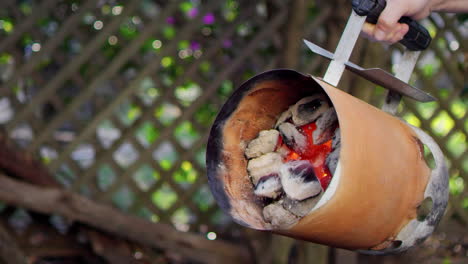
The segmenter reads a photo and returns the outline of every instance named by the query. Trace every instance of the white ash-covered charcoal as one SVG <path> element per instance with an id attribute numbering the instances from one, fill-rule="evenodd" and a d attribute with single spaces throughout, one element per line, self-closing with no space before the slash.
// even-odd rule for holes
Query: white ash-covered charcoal
<path id="1" fill-rule="evenodd" d="M 322 196 L 322 192 L 321 194 L 311 198 L 303 200 L 304 201 L 299 201 L 286 197 L 282 199 L 283 203 L 282 204 L 284 208 L 293 214 L 299 217 L 302 217 L 307 215 L 319 201 L 321 196 Z"/>
<path id="2" fill-rule="evenodd" d="M 251 178 L 254 185 L 257 185 L 258 181 L 264 176 L 271 175 L 269 174 L 279 173 L 280 168 L 282 165 L 282 159 L 281 155 L 275 152 L 270 152 L 259 157 L 249 160 L 247 167 L 248 172 Z"/>
<path id="3" fill-rule="evenodd" d="M 326 164 L 332 175 L 334 174 L 336 169 L 339 158 L 340 153 L 341 143 L 340 129 L 338 127 L 335 131 L 332 141 L 332 152 L 327 156 L 326 160 Z"/>
<path id="4" fill-rule="evenodd" d="M 278 128 L 282 136 L 284 143 L 290 148 L 297 151 L 301 152 L 305 150 L 307 146 L 307 140 L 306 136 L 299 132 L 298 130 L 293 124 L 289 123 L 282 123 Z"/>
<path id="5" fill-rule="evenodd" d="M 264 130 L 260 131 L 258 137 L 250 141 L 245 151 L 245 156 L 250 159 L 258 157 L 264 154 L 274 151 L 279 139 L 279 132 L 273 128 L 269 130 Z"/>
<path id="6" fill-rule="evenodd" d="M 281 114 L 277 120 L 276 125 L 275 123 L 275 128 L 279 127 L 282 123 L 284 123 L 290 119 L 291 119 L 292 115 L 291 111 L 291 107 L 289 108 Z"/>
<path id="7" fill-rule="evenodd" d="M 334 135 L 334 130 L 336 129 L 338 120 L 336 112 L 334 108 L 332 107 L 331 107 L 326 111 L 317 119 L 316 124 L 316 128 L 313 133 L 312 135 L 314 144 L 319 145 L 331 140 Z"/>
<path id="8" fill-rule="evenodd" d="M 321 94 L 317 94 L 319 95 L 315 95 L 303 98 L 290 108 L 292 114 L 292 118 L 293 122 L 296 126 L 300 126 L 308 124 L 315 121 L 319 116 L 330 108 L 325 95 Z"/>
<path id="9" fill-rule="evenodd" d="M 304 160 L 298 160 L 285 163 L 281 167 L 280 174 L 281 182 L 284 191 L 289 198 L 300 201 L 312 197 L 316 196 L 322 192 L 322 188 L 320 182 L 316 176 L 314 172 L 312 164 L 308 161 Z"/>
<path id="10" fill-rule="evenodd" d="M 282 206 L 282 201 L 277 201 L 279 202 L 272 203 L 264 207 L 263 212 L 263 216 L 265 221 L 271 223 L 274 228 L 281 229 L 287 228 L 294 224 L 298 221 L 298 217 L 293 214 L 287 210 Z"/>
<path id="11" fill-rule="evenodd" d="M 261 177 L 260 179 L 255 187 L 254 194 L 258 196 L 270 198 L 277 198 L 282 192 L 282 188 L 279 175 L 275 173 L 269 175 Z"/>
<path id="12" fill-rule="evenodd" d="M 335 130 L 332 140 L 332 150 L 334 150 L 334 149 L 339 147 L 341 144 L 341 138 L 340 129 L 339 127 Z"/>

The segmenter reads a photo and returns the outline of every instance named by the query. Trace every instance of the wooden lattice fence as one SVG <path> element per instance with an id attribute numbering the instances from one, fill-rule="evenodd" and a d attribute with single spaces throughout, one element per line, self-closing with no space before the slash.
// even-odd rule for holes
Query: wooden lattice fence
<path id="1" fill-rule="evenodd" d="M 312 54 L 301 44 L 302 38 L 307 38 L 332 50 L 338 38 L 349 8 L 332 13 L 335 4 L 345 5 L 344 0 L 318 4 L 312 3 L 299 16 L 296 1 L 208 1 L 165 1 L 135 0 L 123 1 L 63 0 L 19 1 L 5 0 L 0 11 L 0 129 L 21 149 L 40 159 L 65 187 L 100 202 L 112 204 L 124 211 L 155 221 L 172 223 L 178 230 L 213 234 L 218 233 L 224 238 L 238 235 L 237 228 L 218 209 L 208 189 L 205 174 L 205 147 L 210 126 L 218 110 L 236 86 L 255 74 L 271 68 L 290 67 L 304 72 L 322 75 L 325 61 Z M 432 47 L 424 52 L 413 78 L 413 83 L 438 97 L 440 101 L 424 104 L 406 100 L 400 115 L 410 123 L 421 127 L 432 135 L 444 150 L 450 165 L 451 202 L 445 221 L 453 218 L 468 226 L 468 156 L 466 139 L 468 134 L 466 69 L 467 22 L 452 15 L 435 15 L 424 22 L 434 36 Z M 399 50 L 361 41 L 353 58 L 362 65 L 389 68 L 390 62 L 397 62 Z M 383 91 L 348 74 L 342 82 L 342 88 L 377 105 L 381 102 Z M 366 57 L 366 52 L 376 52 L 379 59 Z"/>

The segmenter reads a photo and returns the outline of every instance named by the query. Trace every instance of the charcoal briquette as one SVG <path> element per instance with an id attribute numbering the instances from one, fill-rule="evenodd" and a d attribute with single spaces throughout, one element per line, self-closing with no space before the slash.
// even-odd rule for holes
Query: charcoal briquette
<path id="1" fill-rule="evenodd" d="M 306 97 L 300 100 L 294 105 L 289 109 L 291 110 L 293 123 L 297 126 L 305 125 L 313 122 L 323 113 L 330 107 L 324 94 L 317 95 Z"/>
<path id="2" fill-rule="evenodd" d="M 282 164 L 282 159 L 280 154 L 274 152 L 270 152 L 259 157 L 249 160 L 247 167 L 248 172 L 251 178 L 254 185 L 257 185 L 258 181 L 264 176 L 276 173 L 279 173 L 280 168 Z"/>
<path id="3" fill-rule="evenodd" d="M 259 133 L 258 137 L 250 141 L 245 151 L 246 158 L 255 158 L 267 153 L 274 151 L 278 141 L 279 136 L 279 132 L 273 128 L 269 130 L 263 130 Z"/>
<path id="4" fill-rule="evenodd" d="M 280 173 L 281 182 L 284 191 L 289 198 L 300 201 L 318 195 L 322 190 L 320 182 L 316 176 L 314 172 L 312 164 L 308 161 L 304 160 L 299 160 L 297 161 L 291 161 L 286 163 L 281 166 Z"/>
<path id="5" fill-rule="evenodd" d="M 334 135 L 334 130 L 336 129 L 338 120 L 335 109 L 331 107 L 327 110 L 317 119 L 316 124 L 316 128 L 313 133 L 312 135 L 314 144 L 319 145 L 324 143 L 332 139 Z"/>

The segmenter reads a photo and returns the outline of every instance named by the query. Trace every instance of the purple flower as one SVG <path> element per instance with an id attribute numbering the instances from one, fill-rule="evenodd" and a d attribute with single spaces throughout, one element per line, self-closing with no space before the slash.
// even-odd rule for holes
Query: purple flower
<path id="1" fill-rule="evenodd" d="M 198 14 L 198 10 L 197 8 L 193 8 L 189 10 L 187 14 L 189 16 L 187 17 L 193 18 L 197 16 Z"/>
<path id="2" fill-rule="evenodd" d="M 232 47 L 232 41 L 229 39 L 225 39 L 222 44 L 224 48 L 228 48 Z"/>
<path id="3" fill-rule="evenodd" d="M 175 18 L 171 16 L 167 18 L 166 21 L 168 24 L 175 24 Z"/>
<path id="4" fill-rule="evenodd" d="M 215 20 L 215 17 L 213 13 L 210 13 L 206 14 L 203 18 L 203 22 L 204 24 L 208 24 L 209 25 L 214 24 Z"/>
<path id="5" fill-rule="evenodd" d="M 190 49 L 194 51 L 199 50 L 201 47 L 200 43 L 195 41 L 192 41 L 190 44 Z"/>

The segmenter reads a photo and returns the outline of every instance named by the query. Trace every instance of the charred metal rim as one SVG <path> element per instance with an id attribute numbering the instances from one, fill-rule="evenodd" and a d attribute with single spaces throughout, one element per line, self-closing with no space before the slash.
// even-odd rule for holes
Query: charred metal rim
<path id="1" fill-rule="evenodd" d="M 207 144 L 206 162 L 208 182 L 212 193 L 216 201 L 223 211 L 230 215 L 231 205 L 229 197 L 226 195 L 224 183 L 219 177 L 218 169 L 222 163 L 223 137 L 223 128 L 226 122 L 235 111 L 240 103 L 242 98 L 257 84 L 263 81 L 270 81 L 279 80 L 283 81 L 308 82 L 315 86 L 320 86 L 314 79 L 309 76 L 305 75 L 293 70 L 287 69 L 275 69 L 258 74 L 245 82 L 238 88 L 234 92 L 228 99 L 222 107 L 215 120 L 211 128 Z M 233 219 L 243 226 L 250 227 L 249 223 L 241 222 L 237 219 Z"/>

